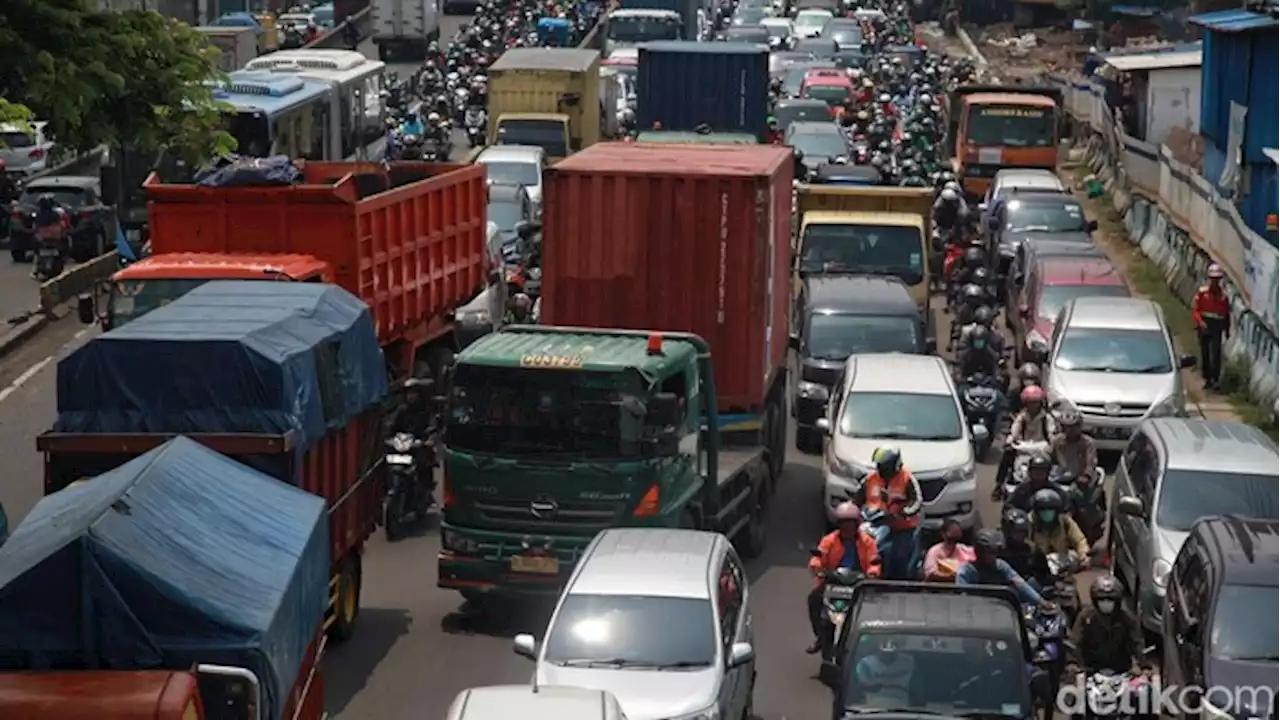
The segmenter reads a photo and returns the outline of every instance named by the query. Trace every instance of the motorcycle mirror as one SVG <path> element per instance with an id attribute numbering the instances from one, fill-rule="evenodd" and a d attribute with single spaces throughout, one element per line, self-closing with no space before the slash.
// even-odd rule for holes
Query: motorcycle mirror
<path id="1" fill-rule="evenodd" d="M 789 335 L 788 344 L 790 349 L 798 352 L 800 347 L 800 336 L 794 333 Z"/>
<path id="2" fill-rule="evenodd" d="M 926 355 L 935 355 L 937 351 L 937 339 L 933 337 L 926 338 L 924 346 Z"/>

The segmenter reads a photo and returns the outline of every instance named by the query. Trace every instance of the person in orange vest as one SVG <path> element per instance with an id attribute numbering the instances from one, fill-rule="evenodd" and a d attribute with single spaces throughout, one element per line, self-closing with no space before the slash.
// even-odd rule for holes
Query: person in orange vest
<path id="1" fill-rule="evenodd" d="M 815 639 L 805 652 L 815 655 L 821 648 L 821 634 L 823 630 L 823 594 L 825 574 L 843 567 L 858 571 L 871 578 L 879 578 L 882 574 L 881 558 L 875 541 L 862 527 L 862 516 L 860 508 L 854 502 L 843 502 L 835 510 L 837 529 L 822 538 L 817 548 L 818 552 L 809 560 L 808 566 L 815 576 L 816 581 L 808 596 L 808 614 Z"/>
<path id="2" fill-rule="evenodd" d="M 1206 387 L 1213 388 L 1219 384 L 1221 370 L 1223 339 L 1230 336 L 1230 301 L 1220 284 L 1224 275 L 1220 266 L 1212 263 L 1207 270 L 1208 284 L 1199 288 L 1192 301 L 1193 321 L 1198 334 L 1201 354 L 1201 369 Z"/>
<path id="3" fill-rule="evenodd" d="M 867 475 L 852 499 L 863 507 L 863 516 L 873 525 L 869 532 L 875 539 L 884 564 L 884 574 L 887 579 L 896 580 L 915 579 L 915 570 L 918 560 L 918 543 L 923 497 L 916 477 L 904 466 L 899 448 L 885 445 L 876 449 L 871 460 L 876 468 Z"/>

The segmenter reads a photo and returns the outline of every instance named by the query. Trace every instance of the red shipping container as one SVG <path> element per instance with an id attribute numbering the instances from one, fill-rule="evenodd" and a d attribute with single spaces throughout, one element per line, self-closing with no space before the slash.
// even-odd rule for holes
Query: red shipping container
<path id="1" fill-rule="evenodd" d="M 332 266 L 335 282 L 370 306 L 382 345 L 415 333 L 416 328 L 470 300 L 486 282 L 486 175 L 483 166 L 422 163 L 393 163 L 389 169 L 378 163 L 336 162 L 305 162 L 303 183 L 295 186 L 210 188 L 189 184 L 166 184 L 153 174 L 146 182 L 152 254 L 213 253 L 245 256 L 246 261 L 263 261 L 262 256 L 307 255 Z M 129 276 L 141 275 L 146 267 L 144 261 Z"/>
<path id="2" fill-rule="evenodd" d="M 544 179 L 542 323 L 558 325 L 693 332 L 707 340 L 712 347 L 720 412 L 760 413 L 775 370 L 785 367 L 790 303 L 790 243 L 793 161 L 789 148 L 769 145 L 711 146 L 603 142 L 553 165 Z"/>

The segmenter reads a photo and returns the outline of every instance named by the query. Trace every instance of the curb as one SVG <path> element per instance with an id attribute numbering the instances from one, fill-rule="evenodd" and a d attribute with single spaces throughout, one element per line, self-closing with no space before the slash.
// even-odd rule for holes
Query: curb
<path id="1" fill-rule="evenodd" d="M 53 321 L 59 319 L 57 315 L 44 313 L 37 310 L 29 313 L 27 319 L 13 326 L 11 330 L 0 338 L 0 358 L 10 355 L 35 336 Z"/>

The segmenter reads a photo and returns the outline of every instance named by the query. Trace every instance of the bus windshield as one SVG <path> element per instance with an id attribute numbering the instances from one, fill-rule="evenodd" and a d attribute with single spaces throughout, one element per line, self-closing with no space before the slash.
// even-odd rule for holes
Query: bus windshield
<path id="1" fill-rule="evenodd" d="M 224 115 L 224 129 L 234 137 L 237 142 L 237 152 L 242 155 L 253 157 L 265 157 L 271 154 L 272 136 L 268 119 L 264 113 L 255 111 L 243 111 Z"/>
<path id="2" fill-rule="evenodd" d="M 1050 148 L 1056 146 L 1056 117 L 1054 108 L 1024 105 L 1007 105 L 978 105 L 970 108 L 966 142 L 978 146 L 1000 146 L 1016 148 Z"/>

